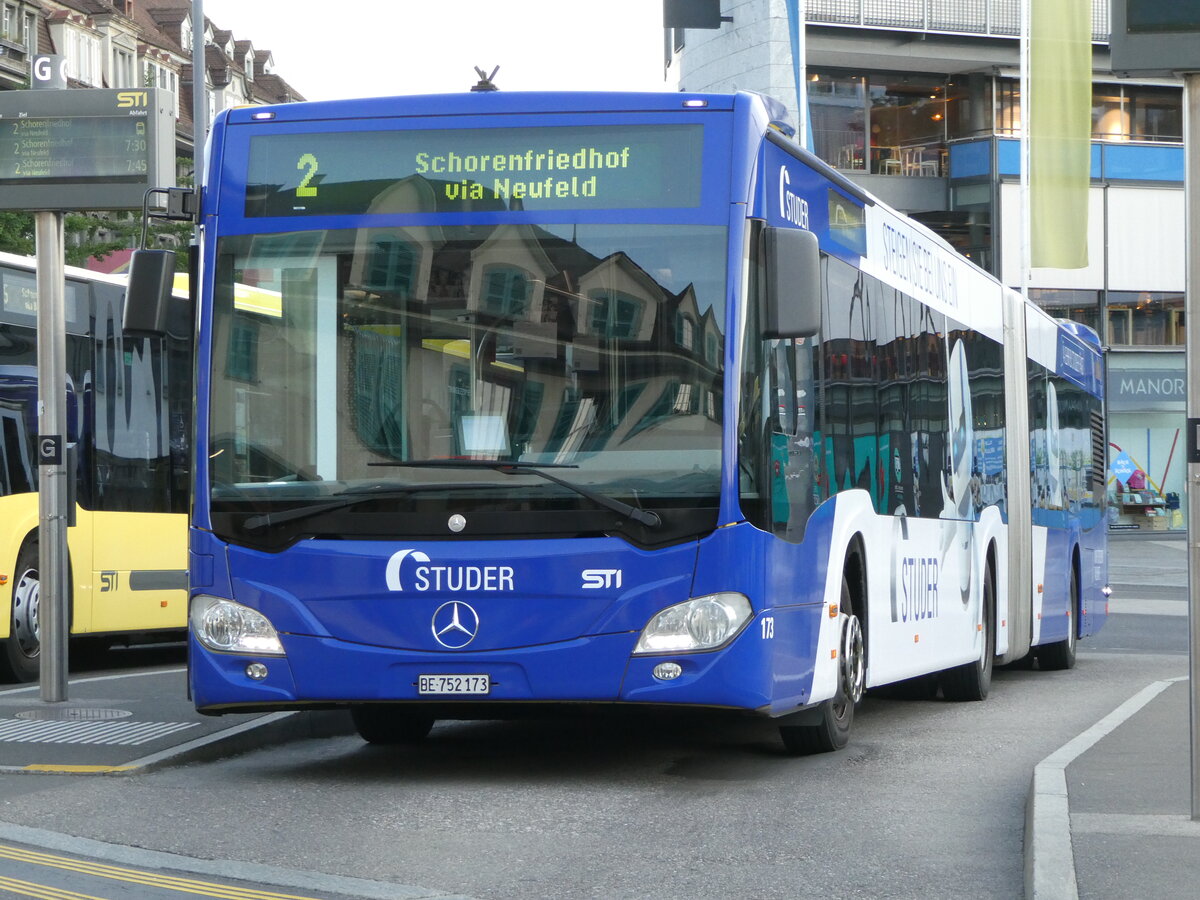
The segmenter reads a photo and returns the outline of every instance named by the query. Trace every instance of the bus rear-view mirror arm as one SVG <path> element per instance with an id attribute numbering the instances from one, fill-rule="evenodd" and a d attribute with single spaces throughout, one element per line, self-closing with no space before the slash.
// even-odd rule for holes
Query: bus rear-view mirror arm
<path id="1" fill-rule="evenodd" d="M 171 334 L 173 304 L 180 302 L 173 298 L 175 271 L 175 252 L 171 250 L 146 248 L 147 226 L 150 218 L 180 221 L 195 220 L 197 199 L 195 192 L 185 189 L 171 188 L 147 190 L 143 211 L 143 224 L 141 246 L 133 252 L 130 260 L 122 326 L 125 334 L 132 337 L 162 337 Z M 166 210 L 150 211 L 149 202 L 151 194 L 167 194 Z M 189 279 L 190 292 L 194 289 L 194 279 Z"/>
<path id="2" fill-rule="evenodd" d="M 820 265 L 818 239 L 812 232 L 795 228 L 767 227 L 764 234 L 765 278 L 763 297 L 763 337 L 768 339 L 809 337 L 818 333 L 821 322 Z"/>

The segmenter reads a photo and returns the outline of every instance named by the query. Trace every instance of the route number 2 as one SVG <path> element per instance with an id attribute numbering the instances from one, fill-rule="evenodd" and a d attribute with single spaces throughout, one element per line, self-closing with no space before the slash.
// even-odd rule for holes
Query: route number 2
<path id="1" fill-rule="evenodd" d="M 318 171 L 318 160 L 312 153 L 305 153 L 298 159 L 297 170 L 307 170 L 296 191 L 296 197 L 317 197 L 317 187 L 310 184 Z"/>

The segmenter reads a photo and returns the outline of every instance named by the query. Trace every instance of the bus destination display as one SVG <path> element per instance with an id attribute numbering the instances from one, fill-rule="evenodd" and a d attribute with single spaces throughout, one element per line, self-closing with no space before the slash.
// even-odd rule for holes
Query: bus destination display
<path id="1" fill-rule="evenodd" d="M 251 137 L 245 209 L 246 217 L 365 214 L 435 213 L 461 211 L 698 207 L 700 200 L 703 127 L 697 124 L 640 126 L 606 126 L 418 131 L 371 131 L 350 133 L 269 134 Z"/>
<path id="2" fill-rule="evenodd" d="M 140 181 L 146 179 L 149 168 L 149 148 L 146 119 L 127 116 L 88 116 L 81 117 L 25 118 L 7 119 L 0 123 L 0 184 L 10 185 L 36 183 L 43 180 L 59 183 Z"/>

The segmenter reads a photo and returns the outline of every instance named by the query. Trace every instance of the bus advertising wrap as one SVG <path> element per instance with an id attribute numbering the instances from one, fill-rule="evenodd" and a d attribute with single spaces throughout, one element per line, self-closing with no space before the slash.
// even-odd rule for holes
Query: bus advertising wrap
<path id="1" fill-rule="evenodd" d="M 762 170 L 764 174 L 758 197 L 756 214 L 773 226 L 796 227 L 816 233 L 823 248 L 839 258 L 856 265 L 866 252 L 864 213 L 863 205 L 840 191 L 798 159 L 771 143 L 764 141 Z"/>

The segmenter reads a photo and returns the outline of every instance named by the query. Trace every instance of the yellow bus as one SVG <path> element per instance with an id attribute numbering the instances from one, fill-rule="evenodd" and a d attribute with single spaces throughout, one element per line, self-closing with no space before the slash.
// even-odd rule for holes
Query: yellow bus
<path id="1" fill-rule="evenodd" d="M 68 532 L 71 639 L 91 637 L 138 642 L 182 634 L 186 624 L 188 456 L 191 400 L 190 334 L 160 339 L 129 339 L 122 334 L 124 278 L 67 267 L 65 296 L 68 442 L 74 444 L 75 522 Z M 37 465 L 37 294 L 35 260 L 0 252 L 0 680 L 29 681 L 38 677 L 40 652 Z"/>

